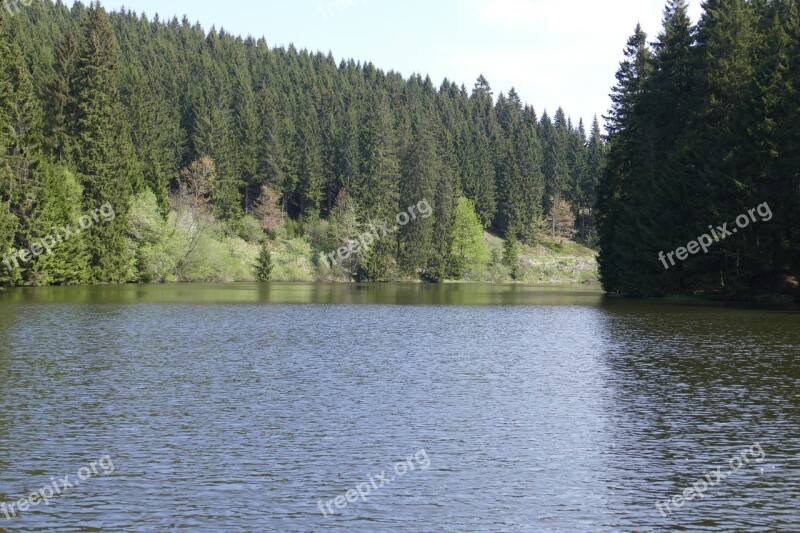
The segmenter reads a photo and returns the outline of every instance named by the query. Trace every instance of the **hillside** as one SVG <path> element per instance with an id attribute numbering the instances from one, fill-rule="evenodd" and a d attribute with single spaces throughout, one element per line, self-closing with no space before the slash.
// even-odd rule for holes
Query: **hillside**
<path id="1" fill-rule="evenodd" d="M 594 243 L 594 197 L 606 149 L 597 119 L 588 131 L 583 123 L 573 123 L 564 110 L 540 114 L 513 89 L 497 94 L 482 75 L 472 88 L 379 69 L 370 63 L 336 62 L 331 55 L 290 48 L 269 48 L 266 39 L 243 38 L 176 19 L 165 21 L 76 3 L 72 8 L 42 0 L 8 15 L 0 13 L 0 172 L 0 285 L 25 285 L 204 279 L 245 277 L 253 254 L 268 262 L 267 251 L 284 247 L 279 235 L 306 238 L 313 259 L 329 255 L 361 233 L 368 222 L 389 220 L 422 201 L 432 212 L 348 258 L 349 277 L 365 280 L 405 279 L 456 280 L 470 274 L 471 264 L 491 264 L 484 250 L 453 244 L 485 230 L 523 246 L 535 246 L 541 227 L 552 227 L 558 235 Z M 115 214 L 111 220 L 89 219 L 101 207 Z"/>

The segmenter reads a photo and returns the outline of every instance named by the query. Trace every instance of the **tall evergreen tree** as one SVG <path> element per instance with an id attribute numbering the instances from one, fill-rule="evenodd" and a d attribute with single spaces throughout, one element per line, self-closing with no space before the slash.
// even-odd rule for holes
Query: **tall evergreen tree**
<path id="1" fill-rule="evenodd" d="M 71 31 L 66 31 L 58 44 L 53 72 L 53 76 L 47 85 L 46 92 L 46 111 L 50 119 L 46 123 L 45 147 L 47 152 L 56 160 L 63 163 L 73 162 L 75 155 L 75 144 L 77 113 L 77 85 L 76 81 L 77 65 L 80 54 L 79 41 Z"/>
<path id="2" fill-rule="evenodd" d="M 609 139 L 607 163 L 598 187 L 597 202 L 600 255 L 599 259 L 600 275 L 605 289 L 610 292 L 622 292 L 626 266 L 631 264 L 623 234 L 622 220 L 629 218 L 629 211 L 634 209 L 630 199 L 633 185 L 632 174 L 641 164 L 643 128 L 639 112 L 643 92 L 652 70 L 652 59 L 646 35 L 638 24 L 634 33 L 627 41 L 625 56 L 616 75 L 617 83 L 611 93 L 612 107 L 606 120 Z"/>
<path id="3" fill-rule="evenodd" d="M 125 281 L 129 268 L 129 254 L 124 237 L 128 204 L 132 191 L 139 188 L 139 177 L 136 172 L 129 132 L 121 105 L 118 86 L 120 62 L 118 44 L 107 14 L 99 3 L 90 5 L 83 28 L 83 37 L 77 70 L 77 121 L 76 126 L 77 148 L 75 165 L 83 180 L 84 211 L 88 212 L 109 203 L 116 213 L 115 219 L 109 223 L 97 225 L 83 235 L 91 257 L 92 281 Z"/>
<path id="4" fill-rule="evenodd" d="M 405 211 L 408 206 L 413 206 L 424 200 L 432 201 L 435 194 L 435 187 L 442 170 L 442 164 L 438 157 L 433 129 L 428 113 L 417 111 L 412 114 L 411 127 L 411 140 L 406 149 L 402 161 L 402 173 L 405 178 L 401 184 L 399 210 Z M 402 269 L 407 273 L 413 273 L 416 269 L 428 264 L 432 250 L 433 230 L 433 220 L 429 219 L 419 219 L 401 228 L 398 236 L 399 250 L 399 261 Z"/>
<path id="5" fill-rule="evenodd" d="M 606 146 L 602 136 L 599 120 L 596 115 L 593 120 L 587 151 L 587 170 L 584 181 L 580 184 L 583 203 L 581 208 L 585 214 L 581 219 L 582 231 L 589 244 L 595 244 L 594 225 L 594 209 L 597 202 L 597 191 L 606 159 Z"/>
<path id="6" fill-rule="evenodd" d="M 13 95 L 12 85 L 10 77 L 10 49 L 5 19 L 6 15 L 0 10 L 0 255 L 0 259 L 7 260 L 14 246 L 18 220 L 13 211 L 12 196 L 16 195 L 16 185 L 8 155 L 11 148 L 11 123 L 8 107 Z M 0 264 L 0 284 L 15 284 L 20 276 L 7 266 L 12 263 Z"/>

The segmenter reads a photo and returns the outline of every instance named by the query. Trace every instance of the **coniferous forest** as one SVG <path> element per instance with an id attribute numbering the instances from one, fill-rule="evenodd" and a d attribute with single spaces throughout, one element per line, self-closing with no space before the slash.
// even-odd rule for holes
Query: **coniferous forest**
<path id="1" fill-rule="evenodd" d="M 471 88 L 445 81 L 437 87 L 429 78 L 383 71 L 370 63 L 336 62 L 332 55 L 270 46 L 265 39 L 243 38 L 181 20 L 150 19 L 132 12 L 107 12 L 100 6 L 41 1 L 0 17 L 0 251 L 14 256 L 0 271 L 0 285 L 27 285 L 178 280 L 270 279 L 273 268 L 293 268 L 275 264 L 275 242 L 281 239 L 325 279 L 323 260 L 362 232 L 425 200 L 433 212 L 337 262 L 339 278 L 378 281 L 394 279 L 459 280 L 479 265 L 496 265 L 515 276 L 519 244 L 534 244 L 540 236 L 575 239 L 591 246 L 596 240 L 594 204 L 606 149 L 599 124 L 574 123 L 562 109 L 540 115 L 513 90 L 496 94 L 482 75 Z M 77 239 L 58 231 L 104 206 L 114 211 L 113 220 L 94 220 Z M 484 230 L 505 241 L 502 253 L 485 249 Z M 51 235 L 59 244 L 44 252 L 39 240 Z"/>
<path id="2" fill-rule="evenodd" d="M 278 270 L 282 279 L 343 279 L 372 281 L 470 279 L 478 269 L 496 269 L 490 279 L 521 279 L 520 246 L 570 237 L 599 251 L 600 276 L 606 291 L 632 296 L 713 295 L 736 298 L 796 294 L 800 285 L 800 92 L 800 2 L 796 0 L 707 0 L 699 25 L 692 24 L 685 0 L 669 0 L 660 33 L 651 39 L 638 27 L 627 42 L 605 127 L 573 122 L 562 109 L 540 115 L 512 89 L 497 94 L 482 75 L 472 88 L 381 70 L 370 63 L 336 62 L 332 55 L 270 46 L 265 39 L 243 38 L 178 19 L 166 21 L 130 12 L 106 12 L 101 6 L 38 2 L 12 13 L 0 12 L 0 242 L 2 286 L 136 281 L 268 279 Z M 424 200 L 432 214 L 377 237 L 370 246 L 353 249 L 353 240 Z M 70 226 L 94 212 L 94 223 L 78 238 L 70 238 Z M 484 230 L 502 240 L 501 248 L 487 249 Z M 114 211 L 113 220 L 100 220 L 95 213 L 103 206 Z M 734 223 L 750 213 L 747 228 Z"/>
<path id="3" fill-rule="evenodd" d="M 800 283 L 800 52 L 800 3 L 796 0 L 706 0 L 700 23 L 695 27 L 688 16 L 686 0 L 671 0 L 667 6 L 662 32 L 652 40 L 638 27 L 629 40 L 613 92 L 613 107 L 608 118 L 608 162 L 598 190 L 598 216 L 601 277 L 606 290 L 632 296 L 711 295 L 738 298 L 797 294 Z M 681 260 L 661 262 L 660 257 L 703 235 L 703 243 L 714 242 L 706 249 Z"/>

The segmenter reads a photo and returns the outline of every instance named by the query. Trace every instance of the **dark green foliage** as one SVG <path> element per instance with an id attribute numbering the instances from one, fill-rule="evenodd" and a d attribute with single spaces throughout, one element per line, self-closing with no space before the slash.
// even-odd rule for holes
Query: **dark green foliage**
<path id="1" fill-rule="evenodd" d="M 510 269 L 512 279 L 516 280 L 520 264 L 520 247 L 514 231 L 512 230 L 507 235 L 504 242 L 502 263 Z"/>
<path id="2" fill-rule="evenodd" d="M 15 236 L 19 218 L 14 213 L 15 203 L 12 197 L 16 195 L 16 184 L 9 155 L 12 149 L 10 118 L 8 107 L 13 97 L 11 77 L 10 52 L 10 46 L 7 38 L 6 15 L 0 11 L 0 251 L 1 259 L 8 259 L 7 255 L 15 243 Z M 19 274 L 4 264 L 0 264 L 0 284 L 16 284 L 19 280 Z"/>
<path id="3" fill-rule="evenodd" d="M 53 70 L 53 75 L 47 86 L 47 98 L 45 102 L 49 119 L 46 124 L 45 146 L 47 151 L 56 161 L 64 163 L 71 162 L 74 158 L 76 135 L 77 99 L 76 78 L 77 72 L 76 68 L 80 54 L 79 43 L 75 36 L 72 32 L 66 31 L 57 45 Z"/>
<path id="4" fill-rule="evenodd" d="M 357 265 L 354 279 L 359 282 L 387 282 L 393 279 L 393 273 L 390 259 L 392 255 L 391 244 L 385 241 L 380 241 L 374 246 L 365 251 L 362 254 Z"/>
<path id="5" fill-rule="evenodd" d="M 140 175 L 137 171 L 127 123 L 119 94 L 119 74 L 121 59 L 115 33 L 105 10 L 97 3 L 89 7 L 82 29 L 83 35 L 76 75 L 77 113 L 75 124 L 76 149 L 75 168 L 83 179 L 84 198 L 83 207 L 87 213 L 108 203 L 113 207 L 116 217 L 112 222 L 96 226 L 84 235 L 91 258 L 92 281 L 121 282 L 127 280 L 129 255 L 124 237 L 128 204 L 132 192 L 140 187 Z"/>
<path id="6" fill-rule="evenodd" d="M 402 163 L 402 173 L 405 178 L 401 184 L 401 205 L 412 206 L 423 200 L 433 201 L 435 193 L 435 186 L 442 173 L 443 166 L 436 149 L 436 142 L 427 113 L 415 113 L 412 117 L 411 138 L 407 144 Z M 418 220 L 401 228 L 399 233 L 400 261 L 401 268 L 408 274 L 413 274 L 419 268 L 428 264 L 432 251 L 434 219 L 428 218 Z"/>
<path id="7" fill-rule="evenodd" d="M 587 167 L 583 181 L 579 183 L 580 190 L 577 204 L 579 209 L 579 221 L 580 237 L 590 246 L 595 246 L 597 239 L 596 229 L 591 225 L 594 221 L 594 209 L 597 203 L 597 191 L 606 159 L 606 145 L 603 140 L 599 122 L 596 116 L 593 122 L 588 144 Z"/>
<path id="8" fill-rule="evenodd" d="M 664 28 L 651 48 L 639 27 L 628 43 L 626 57 L 618 72 L 608 124 L 607 165 L 597 190 L 601 277 L 607 291 L 640 296 L 660 296 L 668 294 L 713 294 L 749 298 L 762 294 L 789 293 L 798 289 L 797 220 L 799 201 L 797 155 L 800 148 L 797 72 L 800 37 L 797 32 L 797 1 L 782 0 L 710 0 L 704 3 L 704 14 L 696 29 L 690 21 L 685 0 L 670 0 L 665 11 Z M 657 255 L 675 250 L 709 231 L 709 224 L 735 226 L 735 219 L 766 202 L 775 216 L 770 220 L 760 220 L 708 249 L 665 270 Z"/>
<path id="9" fill-rule="evenodd" d="M 257 258 L 254 268 L 254 273 L 257 280 L 261 282 L 265 282 L 270 280 L 274 265 L 273 264 L 271 252 L 269 246 L 265 243 L 262 247 Z"/>

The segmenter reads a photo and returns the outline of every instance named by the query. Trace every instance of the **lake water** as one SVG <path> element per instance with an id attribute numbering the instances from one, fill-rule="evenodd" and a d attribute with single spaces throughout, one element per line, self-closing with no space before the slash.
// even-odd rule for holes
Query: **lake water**
<path id="1" fill-rule="evenodd" d="M 800 314 L 790 309 L 758 309 L 715 304 L 608 300 L 592 288 L 450 285 L 377 285 L 241 284 L 25 289 L 0 292 L 0 503 L 18 505 L 8 519 L 0 510 L 0 531 L 519 531 L 799 531 L 800 520 Z M 19 500 L 36 491 L 41 495 L 19 511 Z"/>

